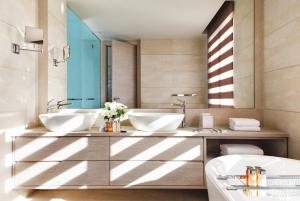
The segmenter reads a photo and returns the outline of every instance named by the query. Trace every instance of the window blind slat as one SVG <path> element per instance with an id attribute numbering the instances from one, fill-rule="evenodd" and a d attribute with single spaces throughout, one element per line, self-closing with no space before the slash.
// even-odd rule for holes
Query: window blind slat
<path id="1" fill-rule="evenodd" d="M 215 65 L 216 64 L 221 63 L 219 62 L 227 58 L 228 57 L 233 55 L 233 48 L 232 48 L 228 50 L 224 53 L 218 57 L 214 60 L 208 63 L 208 66 L 209 68 Z"/>
<path id="2" fill-rule="evenodd" d="M 219 46 L 210 52 L 208 53 L 208 57 L 212 56 L 213 55 L 222 48 L 229 43 L 233 41 L 233 33 L 231 34 L 224 40 L 219 44 Z"/>
<path id="3" fill-rule="evenodd" d="M 220 105 L 208 104 L 208 107 L 211 108 L 233 108 L 233 106 Z"/>
<path id="4" fill-rule="evenodd" d="M 232 108 L 234 104 L 234 87 L 233 78 L 234 74 L 233 63 L 233 53 L 234 43 L 233 28 L 234 24 L 233 19 L 233 9 L 234 5 L 232 1 L 225 1 L 221 8 L 214 17 L 210 23 L 207 28 L 208 38 L 207 44 L 208 52 L 208 103 L 209 107 L 226 107 Z"/>
<path id="5" fill-rule="evenodd" d="M 215 82 L 211 83 L 208 84 L 208 88 L 210 89 L 211 88 L 219 87 L 231 84 L 233 84 L 233 77 L 225 79 Z"/>
<path id="6" fill-rule="evenodd" d="M 233 98 L 233 91 L 229 92 L 217 93 L 213 93 L 209 94 L 209 99 L 229 99 Z"/>
<path id="7" fill-rule="evenodd" d="M 230 28 L 233 27 L 233 19 L 231 19 L 226 25 L 226 26 L 221 29 L 220 32 L 219 31 L 216 35 L 208 44 L 209 47 L 218 40 L 221 36 L 222 35 Z"/>
<path id="8" fill-rule="evenodd" d="M 218 70 L 227 65 L 231 63 L 233 63 L 233 55 L 221 61 L 217 64 L 213 66 L 208 69 L 208 73 L 210 73 Z"/>
<path id="9" fill-rule="evenodd" d="M 233 64 L 232 62 L 228 64 L 219 69 L 208 74 L 208 78 L 210 78 L 218 75 L 228 71 L 233 70 Z"/>

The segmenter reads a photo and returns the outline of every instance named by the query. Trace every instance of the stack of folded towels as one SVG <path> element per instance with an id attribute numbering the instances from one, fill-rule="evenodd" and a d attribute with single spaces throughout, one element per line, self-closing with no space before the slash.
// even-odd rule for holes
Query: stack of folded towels
<path id="1" fill-rule="evenodd" d="M 229 125 L 230 129 L 238 131 L 259 131 L 261 130 L 260 126 L 260 122 L 259 121 L 255 119 L 241 118 L 229 118 Z"/>
<path id="2" fill-rule="evenodd" d="M 260 148 L 257 146 L 249 144 L 221 144 L 220 147 L 220 153 L 222 156 L 225 155 L 232 155 L 237 154 L 244 155 L 242 154 L 253 155 L 264 155 L 264 151 Z"/>

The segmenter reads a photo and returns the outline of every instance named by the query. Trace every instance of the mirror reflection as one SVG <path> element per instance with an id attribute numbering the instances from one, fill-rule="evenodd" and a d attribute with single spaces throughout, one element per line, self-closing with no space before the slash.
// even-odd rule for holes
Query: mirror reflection
<path id="1" fill-rule="evenodd" d="M 178 104 L 184 102 L 186 108 L 254 108 L 254 0 L 236 0 L 232 1 L 218 0 L 200 0 L 178 1 L 175 6 L 172 0 L 158 1 L 142 1 L 138 0 L 126 1 L 94 1 L 68 0 L 67 7 L 63 5 L 49 5 L 48 53 L 49 57 L 48 72 L 48 100 L 64 101 L 67 108 L 102 108 L 105 102 L 119 101 L 131 108 L 178 108 Z"/>

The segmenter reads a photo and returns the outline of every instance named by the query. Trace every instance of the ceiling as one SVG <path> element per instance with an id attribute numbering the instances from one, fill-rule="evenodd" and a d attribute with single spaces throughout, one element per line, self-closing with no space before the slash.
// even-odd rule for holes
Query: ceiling
<path id="1" fill-rule="evenodd" d="M 172 38 L 195 38 L 200 37 L 202 33 L 208 24 L 225 0 L 68 0 L 68 6 L 90 27 L 92 31 L 102 39 L 111 39 L 132 40 L 149 38 L 153 39 Z"/>

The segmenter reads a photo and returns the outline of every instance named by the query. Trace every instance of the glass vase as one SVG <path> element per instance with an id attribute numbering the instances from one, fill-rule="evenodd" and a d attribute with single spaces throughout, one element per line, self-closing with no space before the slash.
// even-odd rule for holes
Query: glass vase
<path id="1" fill-rule="evenodd" d="M 113 132 L 120 132 L 121 130 L 120 120 L 114 120 L 113 123 Z"/>

